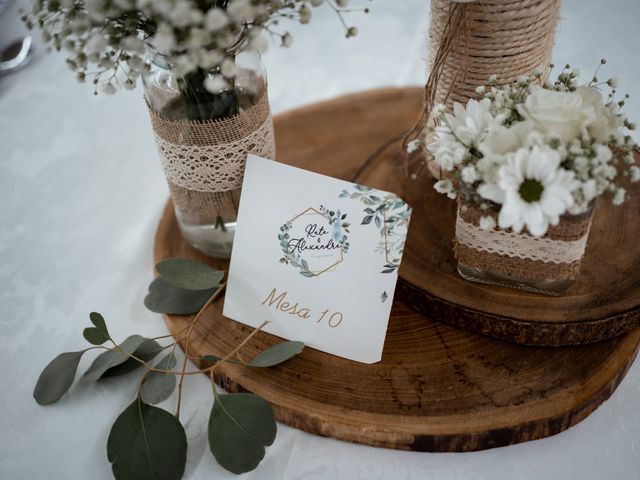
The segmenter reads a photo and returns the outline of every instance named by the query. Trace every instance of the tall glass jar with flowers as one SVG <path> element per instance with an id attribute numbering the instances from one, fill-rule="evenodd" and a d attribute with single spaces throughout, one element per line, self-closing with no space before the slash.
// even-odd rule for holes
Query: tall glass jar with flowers
<path id="1" fill-rule="evenodd" d="M 435 132 L 436 140 L 428 145 L 422 139 L 410 146 L 414 149 L 422 144 L 442 171 L 443 178 L 435 184 L 436 190 L 458 201 L 455 250 L 459 274 L 468 280 L 517 288 L 556 296 L 567 290 L 579 273 L 588 238 L 594 207 L 598 198 L 607 194 L 616 206 L 625 201 L 624 177 L 631 181 L 640 181 L 640 168 L 636 165 L 632 151 L 635 146 L 631 136 L 624 132 L 636 128 L 621 111 L 625 99 L 614 100 L 616 79 L 598 83 L 596 76 L 588 85 L 577 85 L 578 72 L 567 65 L 554 82 L 545 81 L 545 71 L 541 68 L 511 84 L 500 86 L 494 75 L 487 86 L 478 87 L 479 100 L 469 100 L 466 106 L 455 103 L 452 115 L 439 106 L 434 113 L 438 125 L 433 132 L 424 132 L 430 138 Z M 601 91 L 608 88 L 609 92 L 605 98 Z"/>
<path id="2" fill-rule="evenodd" d="M 250 152 L 270 159 L 275 157 L 275 144 L 264 69 L 258 53 L 266 48 L 263 32 L 276 36 L 284 47 L 291 45 L 292 35 L 274 30 L 281 20 L 292 20 L 305 24 L 310 22 L 313 8 L 326 6 L 335 12 L 344 26 L 347 39 L 357 34 L 356 28 L 347 26 L 343 17 L 349 0 L 35 0 L 31 12 L 22 17 L 29 27 L 40 26 L 44 40 L 56 49 L 70 52 L 67 62 L 81 83 L 89 79 L 95 85 L 94 92 L 115 93 L 118 87 L 133 89 L 142 76 L 156 142 L 171 194 L 180 230 L 189 244 L 213 256 L 226 257 L 230 255 L 246 156 Z"/>

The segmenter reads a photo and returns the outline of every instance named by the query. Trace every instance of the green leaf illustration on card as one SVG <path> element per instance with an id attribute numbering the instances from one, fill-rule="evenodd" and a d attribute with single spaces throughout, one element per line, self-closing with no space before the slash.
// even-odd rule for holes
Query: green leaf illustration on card
<path id="1" fill-rule="evenodd" d="M 384 265 L 381 272 L 386 274 L 396 272 L 399 267 L 404 247 L 409 222 L 412 210 L 410 206 L 394 194 L 382 192 L 356 184 L 354 193 L 344 189 L 338 197 L 342 198 L 357 199 L 366 206 L 363 210 L 364 215 L 360 225 L 373 225 L 380 230 L 380 240 L 375 252 L 384 255 Z"/>

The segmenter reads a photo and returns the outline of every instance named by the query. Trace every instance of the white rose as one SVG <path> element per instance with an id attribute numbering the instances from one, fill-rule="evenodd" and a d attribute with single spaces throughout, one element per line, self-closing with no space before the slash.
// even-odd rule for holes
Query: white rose
<path id="1" fill-rule="evenodd" d="M 608 143 L 612 135 L 618 139 L 620 135 L 619 130 L 623 123 L 622 119 L 618 115 L 618 111 L 616 105 L 605 106 L 601 93 L 594 88 L 585 86 L 576 89 L 576 92 L 581 96 L 584 103 L 591 106 L 595 113 L 595 118 L 588 126 L 588 132 L 590 136 L 598 142 L 604 143 Z"/>
<path id="2" fill-rule="evenodd" d="M 502 157 L 508 153 L 513 152 L 522 146 L 528 145 L 533 129 L 533 124 L 529 121 L 523 121 L 515 124 L 508 128 L 494 122 L 490 124 L 487 136 L 479 143 L 478 148 L 483 155 L 491 159 L 502 160 Z"/>
<path id="3" fill-rule="evenodd" d="M 506 162 L 506 155 L 515 151 L 524 146 L 529 146 L 533 143 L 533 124 L 529 121 L 523 121 L 515 124 L 508 128 L 494 122 L 490 124 L 488 134 L 478 147 L 483 156 L 478 162 L 476 166 L 482 173 L 482 177 L 486 183 L 492 183 L 496 181 L 496 174 L 499 167 Z"/>
<path id="4" fill-rule="evenodd" d="M 532 121 L 537 129 L 544 133 L 557 137 L 564 143 L 568 143 L 579 135 L 586 131 L 586 127 L 595 121 L 597 117 L 595 109 L 591 102 L 585 101 L 582 94 L 577 92 L 561 92 L 544 89 L 538 86 L 532 87 L 532 91 L 523 104 L 517 105 L 517 110 L 524 118 Z"/>
<path id="5" fill-rule="evenodd" d="M 520 143 L 517 135 L 512 130 L 497 123 L 491 123 L 486 137 L 478 144 L 478 148 L 484 157 L 491 159 L 495 157 L 500 158 L 510 151 L 514 151 L 518 148 Z"/>

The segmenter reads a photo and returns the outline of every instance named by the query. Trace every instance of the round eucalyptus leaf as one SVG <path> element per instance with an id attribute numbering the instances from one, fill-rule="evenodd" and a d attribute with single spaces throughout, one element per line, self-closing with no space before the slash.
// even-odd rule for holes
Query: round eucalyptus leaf
<path id="1" fill-rule="evenodd" d="M 83 335 L 86 340 L 90 343 L 94 345 L 101 345 L 110 339 L 102 331 L 95 327 L 88 327 L 83 330 Z"/>
<path id="2" fill-rule="evenodd" d="M 221 357 L 214 355 L 203 355 L 201 358 L 202 361 L 207 363 L 209 364 L 213 364 L 223 359 Z M 223 362 L 226 363 L 237 365 L 244 365 L 243 363 L 239 361 L 232 358 L 228 358 Z"/>
<path id="3" fill-rule="evenodd" d="M 213 406 L 208 427 L 208 435 L 210 448 L 218 463 L 232 473 L 241 474 L 255 469 L 265 455 L 265 446 L 271 445 L 275 438 L 277 429 L 271 405 L 262 398 L 254 394 L 241 393 L 237 394 L 218 395 Z"/>
<path id="4" fill-rule="evenodd" d="M 282 363 L 299 354 L 304 349 L 304 343 L 299 341 L 286 341 L 273 346 L 255 356 L 249 363 L 250 366 L 259 367 L 270 367 Z"/>
<path id="5" fill-rule="evenodd" d="M 126 408 L 118 417 L 112 427 L 108 438 L 107 447 L 108 460 L 112 465 L 113 474 L 117 480 L 178 480 L 182 478 L 186 462 L 187 441 L 184 429 L 175 416 L 164 410 L 147 404 L 137 398 L 133 403 Z"/>
<path id="6" fill-rule="evenodd" d="M 181 288 L 174 285 L 163 277 L 158 277 L 149 285 L 149 292 L 144 300 L 145 306 L 150 310 L 157 313 L 188 315 L 199 311 L 214 293 L 217 289 L 201 290 L 190 290 Z"/>
<path id="7" fill-rule="evenodd" d="M 182 258 L 170 258 L 160 262 L 156 266 L 156 270 L 162 277 L 178 287 L 191 290 L 205 290 L 213 288 L 219 284 L 225 274 L 204 264 L 194 260 Z"/>
<path id="8" fill-rule="evenodd" d="M 157 372 L 151 372 L 144 381 L 141 388 L 140 395 L 143 401 L 149 404 L 155 405 L 169 398 L 173 392 L 177 383 L 174 375 Z M 173 350 L 163 358 L 155 367 L 156 369 L 167 370 L 173 369 L 176 365 L 176 360 Z"/>
<path id="9" fill-rule="evenodd" d="M 214 355 L 203 355 L 201 358 L 202 361 L 210 363 L 214 363 L 222 359 L 221 358 L 221 357 Z"/>
<path id="10" fill-rule="evenodd" d="M 139 335 L 132 335 L 126 339 L 119 347 L 123 351 L 113 350 L 109 350 L 96 357 L 91 365 L 84 375 L 89 380 L 94 381 L 99 379 L 108 369 L 121 364 L 130 359 L 129 354 L 133 354 L 140 345 L 148 340 Z"/>
<path id="11" fill-rule="evenodd" d="M 135 357 L 146 362 L 150 361 L 158 355 L 164 348 L 155 341 L 155 340 L 147 339 L 132 353 Z M 126 361 L 107 370 L 101 375 L 100 379 L 127 374 L 142 366 L 142 364 L 136 360 L 130 357 L 128 357 Z"/>
<path id="12" fill-rule="evenodd" d="M 41 373 L 37 381 L 33 394 L 34 398 L 38 404 L 43 405 L 50 404 L 56 402 L 66 393 L 73 383 L 77 369 L 79 363 L 84 351 L 70 352 L 63 353 L 54 358 L 44 369 Z"/>

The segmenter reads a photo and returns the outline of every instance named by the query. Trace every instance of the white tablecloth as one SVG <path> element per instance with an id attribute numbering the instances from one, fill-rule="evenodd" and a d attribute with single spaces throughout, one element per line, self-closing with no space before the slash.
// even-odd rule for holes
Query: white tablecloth
<path id="1" fill-rule="evenodd" d="M 40 408 L 32 398 L 33 386 L 42 367 L 59 352 L 83 348 L 82 328 L 88 325 L 88 312 L 102 311 L 116 339 L 135 333 L 156 337 L 167 332 L 161 317 L 146 310 L 141 303 L 152 274 L 152 245 L 156 226 L 168 194 L 157 156 L 140 90 L 93 97 L 89 85 L 78 86 L 59 55 L 45 55 L 41 46 L 31 67 L 0 79 L 0 416 L 0 479 L 109 479 L 112 473 L 106 457 L 106 438 L 114 418 L 133 398 L 136 383 L 124 377 L 88 385 L 81 381 L 56 405 Z M 640 476 L 640 365 L 635 365 L 610 400 L 584 421 L 568 431 L 548 439 L 476 453 L 454 454 L 412 453 L 366 447 L 315 436 L 279 424 L 278 436 L 259 468 L 242 479 L 497 479 L 631 479 Z M 349 92 L 383 86 L 423 83 L 427 18 L 427 0 L 375 1 L 370 16 L 352 14 L 348 19 L 359 26 L 360 36 L 346 41 L 336 19 L 329 12 L 319 13 L 309 27 L 292 26 L 295 42 L 289 51 L 273 46 L 266 57 L 272 107 L 277 112 Z M 632 118 L 640 121 L 640 94 L 638 62 L 640 3 L 636 1 L 566 0 L 558 33 L 555 60 L 559 65 L 569 61 L 589 77 L 602 56 L 609 60 L 600 77 L 619 76 L 621 90 L 631 94 L 627 110 Z M 206 424 L 212 400 L 206 377 L 189 377 L 182 416 L 190 444 L 185 479 L 235 478 L 214 462 L 206 442 Z M 0 45 L 21 33 L 14 6 L 0 18 Z M 169 399 L 166 407 L 172 411 L 175 399 Z"/>

